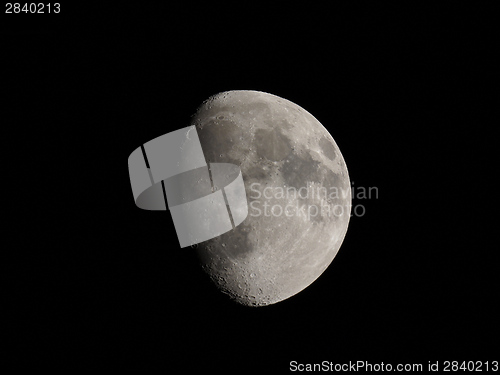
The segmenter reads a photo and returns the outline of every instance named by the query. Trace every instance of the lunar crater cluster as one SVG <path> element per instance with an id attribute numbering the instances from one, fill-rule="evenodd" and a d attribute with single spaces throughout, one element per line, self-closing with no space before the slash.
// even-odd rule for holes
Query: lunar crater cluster
<path id="1" fill-rule="evenodd" d="M 198 244 L 197 251 L 203 268 L 220 290 L 239 303 L 250 306 L 264 306 L 287 299 L 307 287 L 323 273 L 338 252 L 348 227 L 351 200 L 350 183 L 345 162 L 335 141 L 326 129 L 308 111 L 285 99 L 265 92 L 241 90 L 218 93 L 207 100 L 198 108 L 190 123 L 196 127 L 207 163 L 232 163 L 240 167 L 244 181 L 249 210 L 249 215 L 240 225 L 216 238 Z"/>

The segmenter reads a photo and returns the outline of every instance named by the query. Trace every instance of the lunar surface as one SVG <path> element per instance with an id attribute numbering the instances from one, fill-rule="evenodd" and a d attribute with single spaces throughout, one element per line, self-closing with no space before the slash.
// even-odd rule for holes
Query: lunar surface
<path id="1" fill-rule="evenodd" d="M 325 128 L 308 112 L 292 102 L 271 94 L 255 91 L 227 91 L 211 97 L 200 106 L 191 121 L 196 127 L 207 163 L 233 163 L 241 168 L 248 202 L 248 216 L 240 225 L 216 238 L 198 244 L 197 251 L 203 268 L 220 290 L 239 303 L 250 306 L 264 306 L 284 300 L 300 292 L 316 280 L 331 263 L 338 251 L 346 233 L 350 216 L 351 202 L 350 182 L 345 162 L 335 141 Z"/>

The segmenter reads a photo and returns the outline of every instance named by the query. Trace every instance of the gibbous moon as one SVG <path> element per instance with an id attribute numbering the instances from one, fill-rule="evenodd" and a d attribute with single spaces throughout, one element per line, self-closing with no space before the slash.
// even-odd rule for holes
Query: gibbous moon
<path id="1" fill-rule="evenodd" d="M 350 183 L 346 164 L 336 143 L 325 127 L 307 111 L 292 102 L 271 94 L 255 91 L 228 91 L 212 96 L 201 105 L 193 117 L 191 125 L 196 127 L 207 163 L 233 163 L 241 168 L 248 202 L 248 216 L 241 224 L 230 231 L 210 240 L 198 244 L 197 251 L 203 268 L 220 290 L 239 303 L 250 306 L 264 306 L 284 300 L 302 291 L 312 283 L 325 271 L 336 255 L 346 234 L 350 215 L 351 203 Z"/>

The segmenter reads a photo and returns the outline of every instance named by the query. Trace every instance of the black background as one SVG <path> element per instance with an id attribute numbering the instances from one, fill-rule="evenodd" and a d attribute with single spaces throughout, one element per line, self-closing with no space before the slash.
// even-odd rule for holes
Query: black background
<path id="1" fill-rule="evenodd" d="M 342 363 L 359 360 L 391 362 L 498 359 L 498 287 L 496 246 L 485 239 L 495 224 L 490 218 L 494 160 L 487 157 L 493 129 L 486 113 L 492 104 L 489 95 L 494 77 L 490 73 L 495 44 L 488 41 L 493 29 L 486 10 L 474 8 L 363 8 L 346 10 L 283 3 L 275 7 L 247 3 L 229 6 L 123 6 L 105 9 L 64 3 L 60 15 L 3 15 L 2 49 L 3 137 L 6 232 L 4 249 L 16 259 L 5 263 L 8 342 L 16 364 L 137 369 L 183 365 L 184 370 L 196 369 L 288 371 L 290 361 Z M 169 213 L 137 210 L 131 194 L 126 159 L 136 147 L 155 137 L 187 125 L 197 106 L 212 94 L 233 89 L 259 90 L 283 97 L 310 111 L 330 132 L 344 155 L 354 187 L 378 187 L 378 199 L 353 200 L 367 209 L 364 217 L 352 217 L 342 249 L 324 274 L 304 291 L 276 305 L 250 309 L 236 304 L 217 291 L 199 267 L 193 250 L 179 248 Z"/>

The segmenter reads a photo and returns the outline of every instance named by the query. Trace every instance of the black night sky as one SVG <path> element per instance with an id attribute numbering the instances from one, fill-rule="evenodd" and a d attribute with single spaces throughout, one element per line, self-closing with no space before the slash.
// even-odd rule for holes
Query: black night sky
<path id="1" fill-rule="evenodd" d="M 4 182 L 7 223 L 4 247 L 16 260 L 6 262 L 6 333 L 16 366 L 35 365 L 134 369 L 182 367 L 185 371 L 219 369 L 233 372 L 288 371 L 290 360 L 303 363 L 363 361 L 394 363 L 463 360 L 498 361 L 498 301 L 497 248 L 485 239 L 494 227 L 488 216 L 493 170 L 487 142 L 493 138 L 489 118 L 492 61 L 495 44 L 488 41 L 492 27 L 485 10 L 458 8 L 403 9 L 398 7 L 355 9 L 280 7 L 234 6 L 232 10 L 207 5 L 175 9 L 171 6 L 103 9 L 63 4 L 61 15 L 2 14 L 2 62 Z M 169 213 L 141 211 L 134 206 L 126 160 L 136 147 L 159 135 L 188 125 L 190 117 L 202 101 L 221 91 L 240 89 L 264 91 L 289 99 L 314 115 L 330 132 L 343 153 L 354 186 L 378 187 L 378 199 L 354 199 L 367 210 L 363 217 L 352 217 L 344 243 L 330 267 L 308 288 L 283 302 L 262 308 L 242 307 L 221 294 L 199 267 L 194 251 L 180 249 Z"/>

